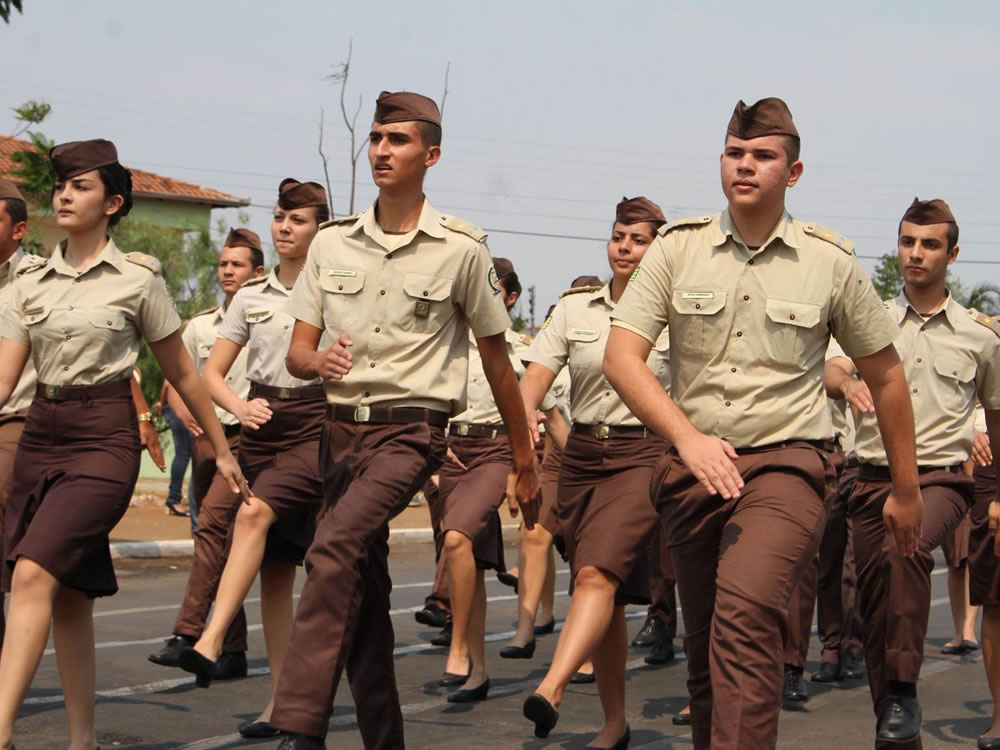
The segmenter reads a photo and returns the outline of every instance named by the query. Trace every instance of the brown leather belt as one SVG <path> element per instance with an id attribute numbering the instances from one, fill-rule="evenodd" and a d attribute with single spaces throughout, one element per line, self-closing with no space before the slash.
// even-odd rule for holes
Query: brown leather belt
<path id="1" fill-rule="evenodd" d="M 888 482 L 892 480 L 891 473 L 888 466 L 883 466 L 866 463 L 861 463 L 858 478 L 862 481 L 873 481 Z M 960 463 L 959 465 L 943 466 L 918 466 L 918 474 L 925 474 L 937 471 L 943 471 L 951 473 L 961 473 L 962 469 Z"/>
<path id="2" fill-rule="evenodd" d="M 477 437 L 494 439 L 499 436 L 503 436 L 507 434 L 506 426 L 502 424 L 492 425 L 486 424 L 451 423 L 448 430 L 449 436 L 466 437 Z"/>
<path id="3" fill-rule="evenodd" d="M 449 420 L 449 415 L 441 411 L 415 407 L 383 407 L 335 405 L 327 404 L 327 417 L 330 419 L 358 424 L 402 424 L 425 423 L 436 427 L 445 428 Z"/>
<path id="4" fill-rule="evenodd" d="M 316 400 L 325 399 L 325 392 L 323 386 L 319 384 L 297 387 L 278 387 L 261 384 L 251 381 L 250 398 L 262 397 L 280 400 Z"/>
<path id="5" fill-rule="evenodd" d="M 822 451 L 830 453 L 839 453 L 841 450 L 839 444 L 833 441 L 829 441 L 806 439 L 799 439 L 797 440 L 791 440 L 758 446 L 735 447 L 737 454 L 751 454 L 783 449 L 803 444 L 807 444 Z"/>
<path id="6" fill-rule="evenodd" d="M 110 396 L 122 395 L 131 393 L 130 379 L 91 385 L 48 385 L 40 382 L 36 383 L 36 396 L 52 401 L 85 400 Z"/>
<path id="7" fill-rule="evenodd" d="M 641 439 L 655 434 L 643 426 L 619 426 L 598 424 L 598 425 L 573 422 L 572 427 L 573 433 L 604 440 L 614 438 Z"/>

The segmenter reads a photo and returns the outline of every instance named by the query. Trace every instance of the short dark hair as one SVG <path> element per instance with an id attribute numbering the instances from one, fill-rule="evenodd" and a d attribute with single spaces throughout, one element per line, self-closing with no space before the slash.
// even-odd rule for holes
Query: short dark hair
<path id="1" fill-rule="evenodd" d="M 785 137 L 785 149 L 787 160 L 789 164 L 799 160 L 800 156 L 800 138 L 795 136 L 787 135 Z"/>
<path id="2" fill-rule="evenodd" d="M 315 219 L 318 225 L 330 220 L 330 214 L 329 207 L 324 204 L 322 205 L 317 205 L 313 206 L 315 213 Z"/>
<path id="3" fill-rule="evenodd" d="M 0 200 L 0 204 L 4 205 L 5 209 L 13 224 L 27 221 L 28 217 L 27 206 L 25 201 L 15 198 L 5 198 Z"/>
<path id="4" fill-rule="evenodd" d="M 264 255 L 262 250 L 257 248 L 245 248 L 248 250 L 252 266 L 256 268 L 264 265 Z"/>
<path id="5" fill-rule="evenodd" d="M 440 146 L 442 141 L 442 130 L 441 125 L 421 120 L 415 121 L 417 128 L 421 135 L 424 145 L 428 147 L 435 146 Z"/>
<path id="6" fill-rule="evenodd" d="M 121 207 L 109 219 L 109 228 L 117 225 L 131 210 L 133 205 L 132 182 L 131 171 L 117 163 L 99 167 L 97 171 L 104 186 L 106 198 L 116 195 L 121 195 L 124 201 Z"/>
<path id="7" fill-rule="evenodd" d="M 959 228 L 956 222 L 945 222 L 947 226 L 946 236 L 947 250 L 949 253 L 958 244 L 959 234 Z M 901 232 L 901 227 L 904 220 L 900 220 L 897 230 L 897 242 Z"/>
<path id="8" fill-rule="evenodd" d="M 507 294 L 516 293 L 519 297 L 522 292 L 522 287 L 516 272 L 513 271 L 499 278 L 500 283 L 502 284 Z"/>

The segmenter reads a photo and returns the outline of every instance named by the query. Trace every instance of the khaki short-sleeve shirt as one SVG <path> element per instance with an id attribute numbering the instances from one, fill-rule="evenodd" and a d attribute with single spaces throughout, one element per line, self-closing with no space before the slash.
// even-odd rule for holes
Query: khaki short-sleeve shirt
<path id="1" fill-rule="evenodd" d="M 672 397 L 700 432 L 729 440 L 738 449 L 797 439 L 830 440 L 834 435 L 822 383 L 825 357 L 831 332 L 852 356 L 868 356 L 891 344 L 896 332 L 849 241 L 817 225 L 803 223 L 784 213 L 765 243 L 753 250 L 741 239 L 727 211 L 719 215 L 675 221 L 661 227 L 612 316 L 614 323 L 654 342 L 668 323 L 672 356 Z"/>
<path id="2" fill-rule="evenodd" d="M 207 363 L 225 316 L 225 308 L 221 305 L 217 308 L 206 310 L 197 314 L 187 323 L 182 334 L 182 340 L 200 376 L 204 374 Z M 249 397 L 250 382 L 247 376 L 247 349 L 243 348 L 238 355 L 225 378 L 226 383 L 239 398 L 245 400 Z M 223 425 L 231 426 L 239 423 L 238 419 L 220 406 L 214 405 L 216 416 Z"/>
<path id="3" fill-rule="evenodd" d="M 504 333 L 511 323 L 503 304 L 484 233 L 475 226 L 438 212 L 425 200 L 416 230 L 406 235 L 385 235 L 375 219 L 375 205 L 358 215 L 324 224 L 310 247 L 307 262 L 293 290 L 286 310 L 294 317 L 326 332 L 332 342 L 345 332 L 352 337 L 353 368 L 341 381 L 324 381 L 328 401 L 333 404 L 423 407 L 454 415 L 465 411 L 469 360 L 469 330 L 478 338 Z"/>
<path id="4" fill-rule="evenodd" d="M 17 275 L 12 296 L 0 334 L 30 347 L 39 382 L 51 385 L 90 385 L 129 379 L 138 356 L 141 339 L 157 342 L 179 329 L 181 322 L 159 271 L 159 261 L 141 253 L 123 254 L 110 238 L 92 265 L 78 272 L 67 263 L 63 255 L 64 243 L 60 243 L 44 265 Z"/>
<path id="5" fill-rule="evenodd" d="M 475 337 L 470 332 L 467 407 L 465 411 L 451 419 L 452 423 L 479 424 L 501 424 L 502 419 L 485 372 Z M 518 355 L 519 351 L 526 348 L 520 341 L 520 337 L 508 327 L 505 336 L 508 356 L 519 379 L 522 376 L 525 368 Z"/>
<path id="6" fill-rule="evenodd" d="M 13 285 L 17 273 L 25 271 L 29 268 L 44 265 L 45 259 L 35 255 L 27 255 L 19 247 L 12 256 L 0 266 L 0 314 L 4 314 L 12 299 Z M 30 357 L 25 365 L 19 380 L 6 404 L 0 410 L 0 415 L 9 415 L 26 409 L 32 404 L 37 378 L 35 367 Z"/>
<path id="7" fill-rule="evenodd" d="M 557 375 L 568 365 L 571 380 L 570 406 L 572 421 L 587 424 L 602 424 L 622 426 L 639 426 L 640 422 L 627 408 L 605 377 L 602 368 L 604 352 L 611 325 L 611 317 L 617 307 L 611 299 L 610 285 L 595 290 L 582 287 L 580 291 L 571 290 L 563 296 L 524 357 L 526 361 L 539 363 Z M 647 363 L 665 389 L 669 390 L 670 376 L 670 342 L 668 333 L 664 330 L 657 335 Z"/>
<path id="8" fill-rule="evenodd" d="M 925 319 L 910 304 L 904 293 L 884 304 L 900 331 L 895 346 L 903 363 L 913 408 L 916 432 L 917 463 L 922 466 L 952 466 L 970 459 L 977 392 L 982 404 L 989 409 L 1000 409 L 1000 336 L 988 327 L 975 321 L 976 313 L 963 307 L 950 296 L 942 309 Z M 875 414 L 862 414 L 859 419 L 856 451 L 861 462 L 884 465 L 888 463 Z"/>
<path id="9" fill-rule="evenodd" d="M 217 334 L 219 338 L 225 338 L 246 349 L 246 374 L 249 381 L 280 388 L 292 388 L 321 383 L 321 379 L 307 380 L 296 378 L 288 372 L 285 363 L 295 321 L 284 309 L 291 292 L 279 282 L 276 267 L 266 276 L 246 282 L 232 299 Z M 328 347 L 325 338 L 320 343 L 320 348 Z"/>

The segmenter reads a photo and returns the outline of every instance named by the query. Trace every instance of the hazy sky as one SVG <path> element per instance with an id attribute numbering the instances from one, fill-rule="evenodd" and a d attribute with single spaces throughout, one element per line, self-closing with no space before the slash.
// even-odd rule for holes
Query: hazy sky
<path id="1" fill-rule="evenodd" d="M 524 285 L 538 285 L 538 316 L 575 275 L 608 272 L 604 246 L 618 199 L 643 194 L 660 203 L 668 218 L 717 211 L 724 205 L 717 167 L 726 125 L 736 101 L 779 95 L 789 103 L 802 137 L 805 175 L 788 200 L 793 215 L 825 224 L 853 239 L 863 260 L 894 250 L 897 221 L 914 196 L 946 198 L 960 222 L 962 255 L 955 269 L 963 282 L 1000 281 L 1000 256 L 995 251 L 1000 150 L 990 146 L 1000 123 L 1000 2 L 667 2 L 407 2 L 173 2 L 25 0 L 25 12 L 0 29 L 0 106 L 6 110 L 30 98 L 45 98 L 54 108 L 42 130 L 57 142 L 102 136 L 117 142 L 122 162 L 253 199 L 250 225 L 268 241 L 270 210 L 281 178 L 322 179 L 317 144 L 319 107 L 325 106 L 335 213 L 347 213 L 349 151 L 339 109 L 337 84 L 323 80 L 355 45 L 347 100 L 363 99 L 358 123 L 365 136 L 379 90 L 415 90 L 440 100 L 446 64 L 451 61 L 442 160 L 430 173 L 426 191 L 433 205 L 489 229 L 491 252 L 513 259 Z M 364 155 L 359 166 L 357 210 L 375 197 Z M 0 133 L 12 129 L 13 119 L 0 114 Z M 570 239 L 518 233 L 568 235 Z"/>

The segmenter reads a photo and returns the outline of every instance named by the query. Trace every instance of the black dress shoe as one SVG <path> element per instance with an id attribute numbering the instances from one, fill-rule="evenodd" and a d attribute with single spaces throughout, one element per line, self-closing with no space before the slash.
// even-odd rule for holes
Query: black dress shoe
<path id="1" fill-rule="evenodd" d="M 631 736 L 630 733 L 630 728 L 627 724 L 624 734 L 609 748 L 598 748 L 598 746 L 590 745 L 586 746 L 585 750 L 627 750 L 629 746 Z"/>
<path id="2" fill-rule="evenodd" d="M 966 649 L 965 650 L 964 641 L 957 644 L 944 644 L 940 649 L 940 653 L 947 655 L 958 655 L 964 653 Z"/>
<path id="3" fill-rule="evenodd" d="M 239 724 L 238 731 L 241 736 L 248 738 L 267 738 L 274 737 L 280 734 L 281 730 L 277 729 L 265 721 L 252 721 Z"/>
<path id="4" fill-rule="evenodd" d="M 691 716 L 690 712 L 688 713 L 681 713 L 675 714 L 672 718 L 672 724 L 678 726 L 690 726 L 692 722 Z"/>
<path id="5" fill-rule="evenodd" d="M 510 645 L 506 646 L 500 650 L 499 654 L 501 658 L 510 659 L 529 659 L 533 657 L 536 647 L 536 641 L 533 639 L 524 646 L 516 646 Z"/>
<path id="6" fill-rule="evenodd" d="M 196 678 L 196 686 L 204 688 L 208 688 L 216 675 L 216 669 L 217 663 L 209 659 L 196 650 L 192 647 L 187 647 L 181 653 L 179 659 L 179 666 L 185 671 L 195 674 Z"/>
<path id="7" fill-rule="evenodd" d="M 497 571 L 496 576 L 498 581 L 514 589 L 514 593 L 518 593 L 518 586 L 519 578 L 505 571 Z"/>
<path id="8" fill-rule="evenodd" d="M 877 735 L 878 740 L 899 743 L 909 742 L 919 737 L 921 720 L 921 710 L 917 699 L 905 696 L 890 695 L 879 723 L 880 728 Z"/>
<path id="9" fill-rule="evenodd" d="M 445 627 L 448 621 L 447 613 L 441 608 L 435 604 L 431 603 L 427 603 L 422 610 L 415 612 L 414 616 L 417 623 L 430 627 L 439 628 Z"/>
<path id="10" fill-rule="evenodd" d="M 431 638 L 430 643 L 435 646 L 444 647 L 448 647 L 451 645 L 452 635 L 452 623 L 448 622 L 443 628 L 440 633 Z"/>
<path id="11" fill-rule="evenodd" d="M 962 643 L 965 652 L 974 652 L 980 650 L 980 644 L 974 641 L 968 640 L 963 640 Z"/>
<path id="12" fill-rule="evenodd" d="M 568 681 L 572 684 L 592 684 L 596 682 L 596 677 L 594 673 L 576 672 L 572 678 Z"/>
<path id="13" fill-rule="evenodd" d="M 181 635 L 175 635 L 165 641 L 164 646 L 159 650 L 149 655 L 148 660 L 156 664 L 169 667 L 179 667 L 179 654 L 183 649 L 194 645 L 196 639 Z"/>
<path id="14" fill-rule="evenodd" d="M 467 672 L 463 674 L 447 672 L 446 670 L 442 675 L 438 682 L 439 686 L 446 687 L 457 687 L 465 684 L 471 674 L 472 664 L 470 658 Z"/>
<path id="15" fill-rule="evenodd" d="M 296 734 L 291 734 L 284 737 L 276 750 L 325 750 L 326 746 L 323 739 Z"/>
<path id="16" fill-rule="evenodd" d="M 782 708 L 795 711 L 804 709 L 804 704 L 810 700 L 802 679 L 803 669 L 786 665 L 785 668 L 785 678 L 782 696 Z"/>
<path id="17" fill-rule="evenodd" d="M 646 647 L 653 646 L 662 641 L 666 633 L 666 623 L 659 618 L 654 616 L 648 616 L 642 627 L 633 640 L 631 644 L 634 647 Z"/>
<path id="18" fill-rule="evenodd" d="M 977 740 L 977 746 L 978 750 L 1000 750 L 1000 737 L 994 737 L 980 736 Z"/>
<path id="19" fill-rule="evenodd" d="M 214 679 L 218 681 L 241 678 L 245 678 L 248 673 L 248 666 L 245 652 L 222 652 L 218 658 L 216 664 L 216 671 Z"/>
<path id="20" fill-rule="evenodd" d="M 533 632 L 535 636 L 539 636 L 551 634 L 554 632 L 555 621 L 553 617 L 549 622 L 541 625 L 534 625 Z"/>
<path id="21" fill-rule="evenodd" d="M 865 675 L 865 668 L 863 662 L 849 655 L 843 657 L 841 661 L 840 672 L 840 679 L 845 680 L 862 679 Z"/>
<path id="22" fill-rule="evenodd" d="M 661 665 L 673 662 L 675 659 L 675 651 L 672 640 L 664 638 L 656 644 L 648 655 L 644 659 L 645 663 L 651 665 Z"/>
<path id="23" fill-rule="evenodd" d="M 482 684 L 475 688 L 469 689 L 461 689 L 450 694 L 447 698 L 448 703 L 466 703 L 482 701 L 487 698 L 490 687 L 490 682 L 488 678 Z"/>
<path id="24" fill-rule="evenodd" d="M 822 662 L 818 670 L 811 675 L 811 681 L 819 683 L 832 683 L 840 680 L 840 667 L 839 663 Z"/>
<path id="25" fill-rule="evenodd" d="M 557 723 L 559 714 L 547 699 L 537 694 L 533 694 L 526 699 L 523 705 L 523 715 L 534 723 L 534 735 L 539 738 L 546 738 Z"/>

